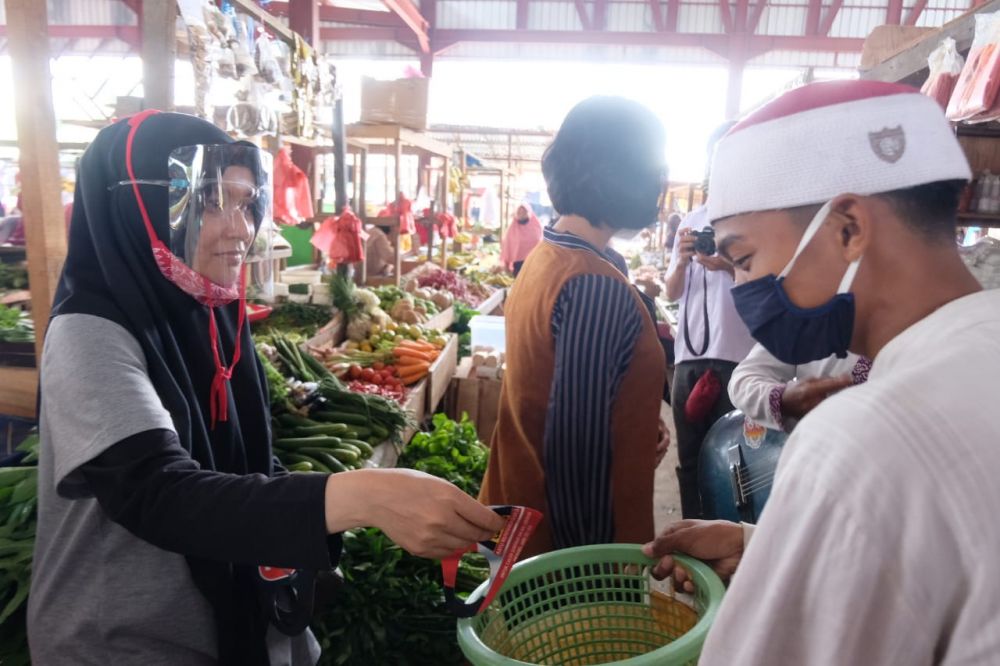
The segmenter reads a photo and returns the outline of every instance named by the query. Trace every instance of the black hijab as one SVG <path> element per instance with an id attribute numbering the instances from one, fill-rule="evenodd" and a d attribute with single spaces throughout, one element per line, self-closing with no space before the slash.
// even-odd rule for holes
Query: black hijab
<path id="1" fill-rule="evenodd" d="M 215 367 L 209 336 L 209 309 L 164 278 L 154 261 L 149 240 L 132 187 L 115 185 L 127 179 L 126 148 L 130 127 L 126 119 L 102 130 L 83 156 L 79 166 L 66 261 L 51 314 L 84 313 L 118 322 L 137 339 L 145 355 L 151 381 L 171 417 L 181 444 L 204 469 L 236 474 L 273 474 L 266 378 L 255 354 L 248 328 L 235 341 L 240 300 L 215 309 L 223 364 L 231 362 L 235 344 L 241 345 L 241 359 L 233 371 L 228 390 L 228 419 L 210 427 L 209 402 Z M 196 585 L 213 606 L 217 625 L 219 659 L 222 664 L 266 664 L 266 620 L 257 602 L 254 579 L 257 569 L 191 557 L 187 558 Z M 181 114 L 164 113 L 148 116 L 137 130 L 131 153 L 135 179 L 167 180 L 169 153 L 185 145 L 233 143 L 224 132 L 204 120 Z M 140 192 L 158 238 L 169 244 L 167 187 L 141 184 Z"/>

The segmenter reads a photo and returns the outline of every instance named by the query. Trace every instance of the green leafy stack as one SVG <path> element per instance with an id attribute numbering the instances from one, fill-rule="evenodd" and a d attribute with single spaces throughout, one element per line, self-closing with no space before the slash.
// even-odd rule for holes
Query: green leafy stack
<path id="1" fill-rule="evenodd" d="M 433 418 L 434 429 L 429 433 L 417 433 L 399 458 L 399 466 L 418 470 L 446 479 L 470 495 L 478 496 L 488 457 L 488 449 L 479 440 L 475 425 L 463 414 L 461 421 L 456 422 L 441 414 L 436 414 Z"/>
<path id="2" fill-rule="evenodd" d="M 35 342 L 35 331 L 33 321 L 28 313 L 16 308 L 0 305 L 0 342 Z"/>
<path id="3" fill-rule="evenodd" d="M 29 466 L 0 468 L 0 664 L 13 666 L 30 664 L 26 632 L 26 600 L 29 592 L 36 522 L 37 490 L 37 461 L 39 441 L 37 435 L 31 435 L 16 450 L 28 453 L 21 463 Z"/>

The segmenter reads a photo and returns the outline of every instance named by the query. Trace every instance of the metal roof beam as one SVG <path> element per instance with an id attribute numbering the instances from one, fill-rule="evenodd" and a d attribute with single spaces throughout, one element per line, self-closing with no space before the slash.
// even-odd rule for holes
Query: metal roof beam
<path id="1" fill-rule="evenodd" d="M 48 38 L 75 39 L 118 39 L 128 44 L 134 49 L 138 49 L 141 42 L 141 35 L 139 26 L 104 24 L 106 25 L 47 25 Z M 0 38 L 6 38 L 8 34 L 8 25 L 0 25 Z"/>
<path id="2" fill-rule="evenodd" d="M 833 0 L 832 4 L 819 27 L 818 33 L 823 36 L 828 36 L 837 16 L 843 5 L 843 0 Z"/>
<path id="3" fill-rule="evenodd" d="M 523 30 L 527 29 L 529 16 L 528 11 L 528 4 L 529 0 L 517 0 L 516 9 L 516 26 L 518 30 Z"/>
<path id="4" fill-rule="evenodd" d="M 753 11 L 748 20 L 747 27 L 747 32 L 751 34 L 755 33 L 760 23 L 764 11 L 767 5 L 767 0 L 756 0 Z"/>
<path id="5" fill-rule="evenodd" d="M 822 0 L 809 0 L 806 22 L 806 35 L 817 35 L 819 31 L 819 27 L 821 18 Z"/>
<path id="6" fill-rule="evenodd" d="M 605 30 L 607 26 L 608 0 L 595 0 L 594 5 L 592 24 L 592 28 L 596 30 Z"/>
<path id="7" fill-rule="evenodd" d="M 733 32 L 733 18 L 732 11 L 729 0 L 719 0 L 720 14 L 724 30 L 724 32 L 728 34 Z"/>
<path id="8" fill-rule="evenodd" d="M 915 26 L 920 17 L 927 5 L 927 0 L 917 0 L 916 2 L 909 12 L 905 20 L 904 25 L 909 26 Z"/>
<path id="9" fill-rule="evenodd" d="M 574 0 L 579 19 L 583 30 L 592 30 L 587 11 L 585 0 Z"/>
<path id="10" fill-rule="evenodd" d="M 395 14 L 389 11 L 364 10 L 323 5 L 319 7 L 319 21 L 324 22 L 332 22 L 356 25 L 364 25 L 386 27 L 406 27 L 405 23 Z M 268 4 L 268 9 L 276 15 L 283 16 L 288 16 L 288 2 L 275 1 Z"/>
<path id="11" fill-rule="evenodd" d="M 887 8 L 886 25 L 901 25 L 902 21 L 903 4 L 903 0 L 890 0 Z"/>
<path id="12" fill-rule="evenodd" d="M 391 11 L 397 15 L 406 24 L 416 37 L 419 49 L 423 53 L 430 53 L 430 43 L 427 31 L 429 25 L 427 20 L 422 16 L 419 10 L 411 0 L 382 0 L 383 4 Z"/>
<path id="13" fill-rule="evenodd" d="M 667 9 L 666 32 L 677 32 L 679 16 L 680 0 L 668 0 Z"/>

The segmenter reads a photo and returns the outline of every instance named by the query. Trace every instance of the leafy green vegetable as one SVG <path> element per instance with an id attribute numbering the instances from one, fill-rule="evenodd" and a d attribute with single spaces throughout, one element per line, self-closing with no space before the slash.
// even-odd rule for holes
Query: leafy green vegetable
<path id="1" fill-rule="evenodd" d="M 471 332 L 470 323 L 472 318 L 480 313 L 475 309 L 468 306 L 461 302 L 456 300 L 453 304 L 455 315 L 455 320 L 448 330 L 459 335 L 459 357 L 463 358 L 471 355 Z"/>
<path id="2" fill-rule="evenodd" d="M 0 263 L 0 290 L 7 290 L 24 289 L 28 287 L 28 277 L 26 264 L 14 264 Z"/>
<path id="3" fill-rule="evenodd" d="M 475 425 L 464 413 L 460 422 L 455 422 L 443 414 L 436 414 L 433 418 L 434 430 L 429 433 L 417 433 L 399 458 L 398 465 L 431 474 L 447 480 L 454 484 L 470 495 L 477 496 L 486 470 L 489 449 L 479 441 Z"/>
<path id="4" fill-rule="evenodd" d="M 34 324 L 29 314 L 16 308 L 0 305 L 0 342 L 34 342 L 35 338 Z"/>
<path id="5" fill-rule="evenodd" d="M 328 306 L 316 305 L 288 302 L 275 307 L 270 316 L 257 325 L 254 329 L 273 328 L 288 333 L 297 333 L 307 338 L 312 337 L 318 329 L 328 323 L 333 318 L 333 310 Z"/>
<path id="6" fill-rule="evenodd" d="M 268 385 L 270 405 L 272 409 L 285 407 L 289 393 L 289 387 L 286 379 L 269 360 L 258 348 L 257 352 L 266 375 Z"/>

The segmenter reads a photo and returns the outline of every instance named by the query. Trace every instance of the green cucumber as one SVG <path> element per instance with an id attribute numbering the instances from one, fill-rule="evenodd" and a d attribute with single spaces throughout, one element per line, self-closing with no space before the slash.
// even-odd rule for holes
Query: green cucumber
<path id="1" fill-rule="evenodd" d="M 326 435 L 315 435 L 317 436 L 283 438 L 275 440 L 274 444 L 278 448 L 288 450 L 297 450 L 305 447 L 322 448 L 331 448 L 341 443 L 341 439 L 337 437 Z"/>
<path id="2" fill-rule="evenodd" d="M 36 472 L 36 467 L 2 467 L 0 470 L 0 487 L 15 486 L 23 480 Z"/>
<path id="3" fill-rule="evenodd" d="M 368 417 L 364 414 L 344 412 L 322 410 L 311 414 L 315 419 L 320 421 L 360 426 L 366 426 L 369 422 Z"/>
<path id="4" fill-rule="evenodd" d="M 349 452 L 353 454 L 358 458 L 362 458 L 362 451 L 357 447 L 353 445 L 342 442 L 336 449 L 345 451 Z"/>
<path id="5" fill-rule="evenodd" d="M 340 472 L 349 471 L 342 458 L 335 454 L 335 450 L 319 449 L 308 449 L 303 453 L 320 461 L 334 472 Z"/>
<path id="6" fill-rule="evenodd" d="M 373 447 L 365 441 L 353 439 L 343 439 L 342 444 L 350 445 L 356 447 L 364 457 L 371 457 L 374 453 Z"/>
<path id="7" fill-rule="evenodd" d="M 287 469 L 291 472 L 312 472 L 314 468 L 312 462 L 301 462 L 290 465 Z"/>
<path id="8" fill-rule="evenodd" d="M 337 436 L 342 435 L 349 430 L 349 426 L 342 423 L 331 423 L 327 424 L 322 424 L 305 427 L 301 427 L 295 428 L 295 435 L 303 437 L 317 435 L 326 435 Z"/>
<path id="9" fill-rule="evenodd" d="M 25 478 L 16 485 L 9 501 L 13 504 L 19 504 L 27 501 L 37 496 L 37 475 L 33 475 Z"/>
<path id="10" fill-rule="evenodd" d="M 359 440 L 371 436 L 371 430 L 368 428 L 354 426 L 344 434 L 344 439 Z"/>
<path id="11" fill-rule="evenodd" d="M 329 467 L 313 457 L 297 453 L 288 453 L 282 458 L 290 464 L 307 463 L 311 464 L 314 472 L 332 473 L 332 471 Z"/>
<path id="12" fill-rule="evenodd" d="M 316 422 L 310 419 L 297 415 L 285 413 L 277 416 L 277 419 L 282 426 L 293 429 L 301 427 L 309 427 L 318 425 Z"/>

